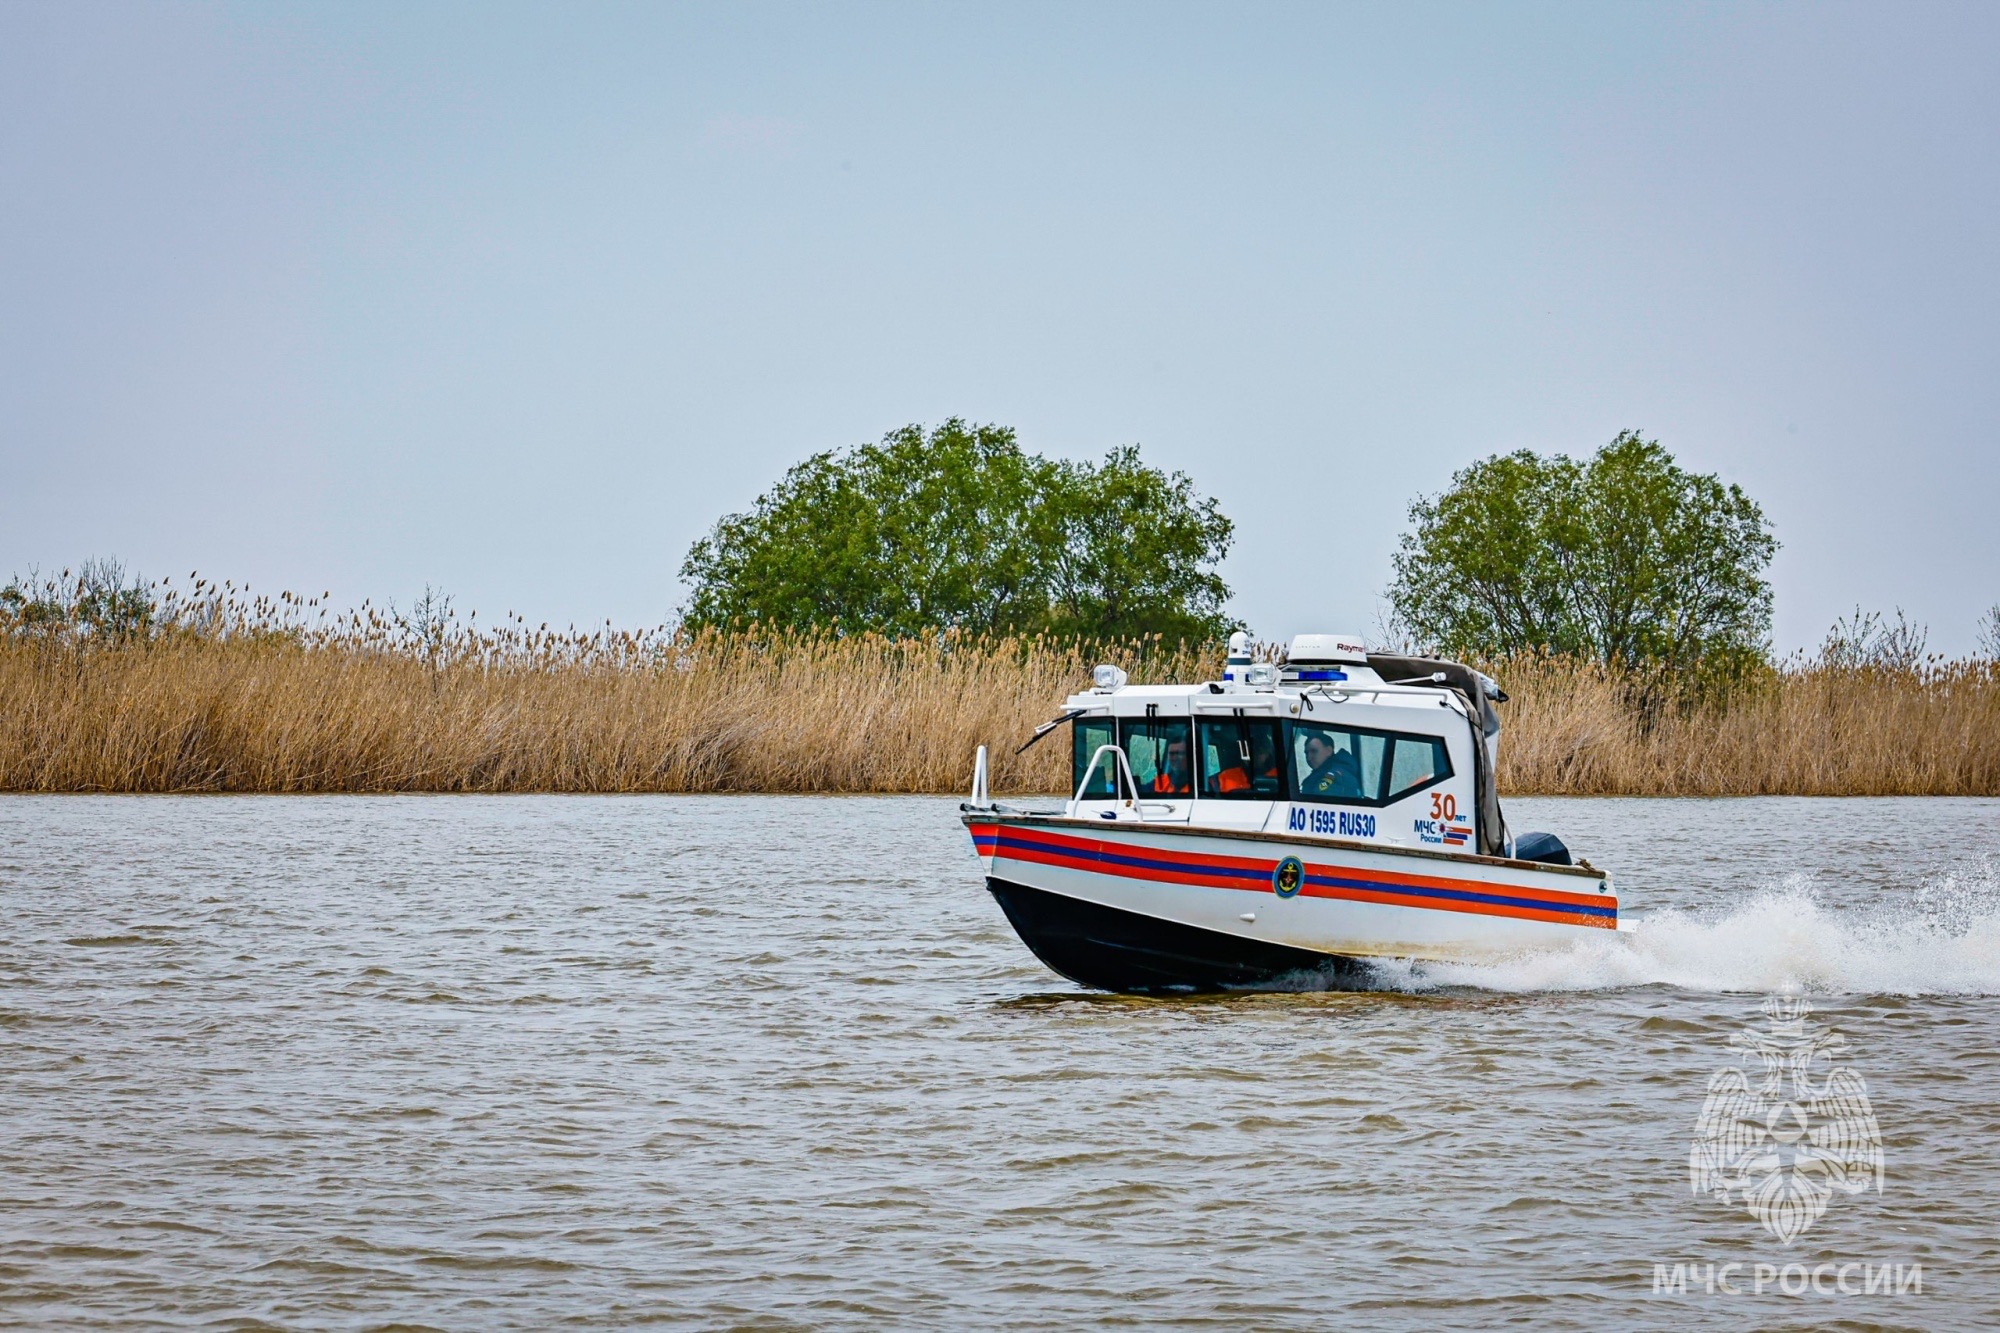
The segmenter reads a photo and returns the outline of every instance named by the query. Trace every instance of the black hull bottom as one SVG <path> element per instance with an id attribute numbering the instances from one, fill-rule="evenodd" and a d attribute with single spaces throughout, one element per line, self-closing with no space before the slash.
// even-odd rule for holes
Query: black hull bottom
<path id="1" fill-rule="evenodd" d="M 1131 993 L 1188 992 L 1269 989 L 1364 989 L 1369 968 L 1355 959 L 1257 941 L 1113 908 L 990 877 L 986 883 L 1021 938 L 1042 961 L 1057 972 L 1087 987 Z"/>

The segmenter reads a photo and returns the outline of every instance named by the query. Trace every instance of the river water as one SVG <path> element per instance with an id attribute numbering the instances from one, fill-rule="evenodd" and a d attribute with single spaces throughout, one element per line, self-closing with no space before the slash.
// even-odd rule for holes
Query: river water
<path id="1" fill-rule="evenodd" d="M 1085 993 L 1039 966 L 986 895 L 952 801 L 909 798 L 0 798 L 0 1322 L 479 1328 L 672 1322 L 704 1326 L 1264 1327 L 1996 1327 L 2000 1310 L 2000 802 L 1969 800 L 1511 801 L 1514 827 L 1554 829 L 1615 876 L 1638 933 L 1491 968 L 1387 969 L 1382 993 L 1132 999 Z M 1863 1080 L 1885 1152 L 1880 1190 L 1864 1175 L 1787 1245 L 1733 1200 L 1691 1191 L 1688 1155 L 1712 1074 L 1747 1058 L 1731 1034 L 1771 1030 L 1770 993 L 1803 995 L 1813 1030 L 1845 1038 L 1829 1058 Z M 1703 1289 L 1701 1265 L 1733 1264 L 1738 1295 Z M 1689 1293 L 1653 1288 L 1675 1263 L 1698 1265 Z"/>

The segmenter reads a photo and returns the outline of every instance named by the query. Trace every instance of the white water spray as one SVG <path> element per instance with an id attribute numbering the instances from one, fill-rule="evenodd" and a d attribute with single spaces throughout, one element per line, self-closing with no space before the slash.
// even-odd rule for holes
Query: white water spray
<path id="1" fill-rule="evenodd" d="M 1942 878 L 1878 908 L 1829 907 L 1805 876 L 1753 892 L 1736 907 L 1723 912 L 1667 909 L 1642 917 L 1636 930 L 1549 951 L 1527 953 L 1491 964 L 1405 963 L 1382 965 L 1380 974 L 1390 985 L 1413 990 L 1463 987 L 1506 992 L 1581 991 L 1659 985 L 1714 992 L 1798 991 L 1827 994 L 2000 995 L 2000 879 L 1990 864 L 1974 875 Z"/>

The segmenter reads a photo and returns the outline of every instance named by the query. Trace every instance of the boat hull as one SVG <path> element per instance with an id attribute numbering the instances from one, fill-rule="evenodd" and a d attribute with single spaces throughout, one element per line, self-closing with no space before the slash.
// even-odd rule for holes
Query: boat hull
<path id="1" fill-rule="evenodd" d="M 969 816 L 965 819 L 986 869 L 988 886 L 1024 942 L 1051 968 L 1086 986 L 1133 992 L 1368 985 L 1371 959 L 1483 960 L 1593 937 L 1617 927 L 1617 904 L 1607 881 L 1595 871 L 1301 836 L 1047 816 Z"/>
<path id="2" fill-rule="evenodd" d="M 986 883 L 1019 936 L 1043 963 L 1076 983 L 1092 988 L 1138 994 L 1254 989 L 1365 989 L 1367 965 L 1359 960 L 1229 935 L 990 877 Z"/>

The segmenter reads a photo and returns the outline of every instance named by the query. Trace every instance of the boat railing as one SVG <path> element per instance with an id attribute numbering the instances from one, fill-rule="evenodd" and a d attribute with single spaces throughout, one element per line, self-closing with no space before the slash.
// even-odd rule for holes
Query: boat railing
<path id="1" fill-rule="evenodd" d="M 1086 792 L 1097 768 L 1108 752 L 1116 759 L 1112 774 L 1114 791 L 1113 800 L 1119 799 L 1115 793 L 1122 778 L 1124 790 L 1130 794 L 1123 802 L 1143 821 L 1150 812 L 1156 814 L 1171 814 L 1174 808 L 1169 804 L 1156 802 L 1150 803 L 1141 800 L 1138 786 L 1126 754 L 1120 746 L 1114 743 L 1106 743 L 1098 747 L 1085 767 L 1071 804 L 1072 810 L 1084 801 Z"/>
<path id="2" fill-rule="evenodd" d="M 987 747 L 981 744 L 976 750 L 970 798 L 959 806 L 960 812 L 975 813 L 1056 816 L 1067 814 L 1068 810 L 1039 810 L 1006 804 L 991 797 L 990 790 L 990 769 Z"/>
<path id="3" fill-rule="evenodd" d="M 987 746 L 980 744 L 976 750 L 970 804 L 975 807 L 983 807 L 991 804 L 989 792 L 989 772 Z"/>

